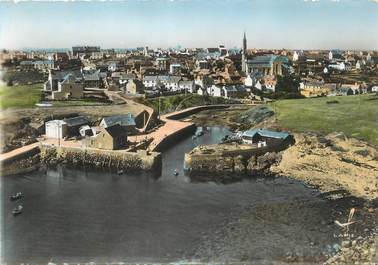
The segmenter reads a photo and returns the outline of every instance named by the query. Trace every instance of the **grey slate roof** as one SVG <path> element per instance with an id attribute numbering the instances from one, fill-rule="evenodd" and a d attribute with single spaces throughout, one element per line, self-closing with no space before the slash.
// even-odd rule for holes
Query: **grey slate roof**
<path id="1" fill-rule="evenodd" d="M 275 61 L 280 60 L 278 61 L 286 62 L 287 60 L 287 58 L 282 56 L 272 55 L 259 55 L 261 56 L 257 56 L 250 60 L 248 60 L 248 65 L 264 67 L 271 67 Z"/>
<path id="2" fill-rule="evenodd" d="M 108 117 L 104 117 L 103 120 L 108 128 L 116 124 L 118 124 L 122 126 L 134 126 L 136 125 L 134 117 L 130 112 L 129 114 L 123 115 L 117 115 Z"/>
<path id="3" fill-rule="evenodd" d="M 264 137 L 274 138 L 281 139 L 285 139 L 291 135 L 287 132 L 281 132 L 273 131 L 262 129 L 254 129 L 252 130 L 244 131 L 242 135 L 245 136 L 249 137 L 253 137 L 257 134 Z"/>
<path id="4" fill-rule="evenodd" d="M 84 116 L 76 116 L 78 117 L 67 118 L 62 121 L 66 122 L 67 126 L 77 126 L 86 125 L 90 123 L 91 123 L 91 121 L 88 117 Z"/>
<path id="5" fill-rule="evenodd" d="M 126 137 L 127 135 L 127 130 L 125 128 L 118 124 L 116 124 L 109 127 L 105 128 L 104 128 L 113 138 L 122 137 Z"/>
<path id="6" fill-rule="evenodd" d="M 83 75 L 80 70 L 72 70 L 64 71 L 60 70 L 62 71 L 51 71 L 51 76 L 53 80 L 56 80 L 61 81 L 67 79 L 67 76 L 70 75 L 71 75 L 77 79 L 81 80 L 83 77 Z"/>
<path id="7" fill-rule="evenodd" d="M 83 75 L 84 80 L 89 81 L 96 81 L 100 80 L 100 70 L 96 70 L 98 71 L 90 72 L 85 72 Z"/>

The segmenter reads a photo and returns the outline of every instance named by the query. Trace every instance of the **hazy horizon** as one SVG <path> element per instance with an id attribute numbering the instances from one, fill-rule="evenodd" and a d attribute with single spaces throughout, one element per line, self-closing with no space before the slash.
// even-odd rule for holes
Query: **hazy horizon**
<path id="1" fill-rule="evenodd" d="M 147 46 L 151 48 L 171 48 L 179 46 L 189 48 L 197 48 L 216 47 L 222 44 L 228 48 L 241 47 L 243 32 L 247 32 L 248 48 L 265 49 L 328 50 L 332 49 L 351 50 L 378 50 L 378 35 L 376 29 L 378 22 L 378 1 L 374 0 L 232 0 L 218 1 L 214 0 L 204 1 L 195 0 L 159 1 L 131 1 L 93 2 L 0 2 L 0 49 L 69 49 L 73 46 L 86 45 L 120 49 Z"/>

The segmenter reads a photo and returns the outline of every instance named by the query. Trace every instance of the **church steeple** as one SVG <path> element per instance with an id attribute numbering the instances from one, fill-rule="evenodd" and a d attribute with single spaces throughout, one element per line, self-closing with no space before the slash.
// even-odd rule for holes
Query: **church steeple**
<path id="1" fill-rule="evenodd" d="M 242 70 L 245 74 L 247 69 L 246 62 L 247 48 L 247 44 L 246 33 L 244 30 L 243 42 L 242 55 Z"/>
<path id="2" fill-rule="evenodd" d="M 246 33 L 244 30 L 243 43 L 243 53 L 246 54 L 247 48 L 247 44 Z"/>

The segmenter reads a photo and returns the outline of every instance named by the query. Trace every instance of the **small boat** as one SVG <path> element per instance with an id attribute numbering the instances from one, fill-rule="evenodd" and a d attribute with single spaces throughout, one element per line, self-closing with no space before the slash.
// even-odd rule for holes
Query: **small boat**
<path id="1" fill-rule="evenodd" d="M 179 174 L 179 173 L 175 168 L 174 172 L 174 176 L 178 176 Z"/>
<path id="2" fill-rule="evenodd" d="M 118 170 L 117 173 L 119 175 L 121 175 L 125 172 L 122 170 Z"/>
<path id="3" fill-rule="evenodd" d="M 40 103 L 36 103 L 35 105 L 39 107 L 51 107 L 54 105 L 51 103 L 47 103 L 44 102 Z"/>
<path id="4" fill-rule="evenodd" d="M 223 142 L 228 140 L 230 137 L 229 135 L 224 135 L 226 136 L 222 137 L 221 141 Z"/>
<path id="5" fill-rule="evenodd" d="M 19 192 L 15 194 L 10 197 L 10 200 L 13 201 L 20 199 L 24 196 L 23 195 L 21 192 Z"/>
<path id="6" fill-rule="evenodd" d="M 196 132 L 195 136 L 199 137 L 204 135 L 204 131 L 200 131 Z"/>
<path id="7" fill-rule="evenodd" d="M 17 206 L 17 207 L 13 209 L 12 214 L 15 216 L 22 213 L 22 210 L 24 208 L 20 205 Z"/>

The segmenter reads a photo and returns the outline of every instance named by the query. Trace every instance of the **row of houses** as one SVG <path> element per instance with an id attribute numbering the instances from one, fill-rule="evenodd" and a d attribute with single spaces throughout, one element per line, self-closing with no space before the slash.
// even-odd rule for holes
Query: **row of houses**
<path id="1" fill-rule="evenodd" d="M 168 75 L 158 75 L 156 76 L 144 76 L 143 79 L 143 84 L 145 88 L 150 89 L 162 86 L 166 87 L 165 88 L 165 89 L 169 90 L 173 92 L 178 91 L 186 91 L 190 93 L 193 93 L 195 84 L 193 80 L 183 80 L 182 76 Z"/>
<path id="2" fill-rule="evenodd" d="M 21 61 L 20 64 L 20 69 L 26 71 L 32 70 L 36 70 L 44 72 L 50 71 L 49 70 L 54 68 L 54 61 L 52 60 L 37 60 L 35 61 L 30 60 L 26 61 Z"/>
<path id="3" fill-rule="evenodd" d="M 199 95 L 209 95 L 214 97 L 233 98 L 242 98 L 246 96 L 250 93 L 250 89 L 243 85 L 212 85 L 212 86 L 205 88 L 199 87 L 197 91 L 198 96 Z"/>
<path id="4" fill-rule="evenodd" d="M 359 94 L 363 94 L 368 92 L 368 87 L 364 84 L 359 83 L 349 84 L 327 83 L 323 81 L 319 80 L 313 80 L 311 81 L 301 82 L 299 88 L 301 95 L 307 97 L 330 96 L 353 95 Z"/>

